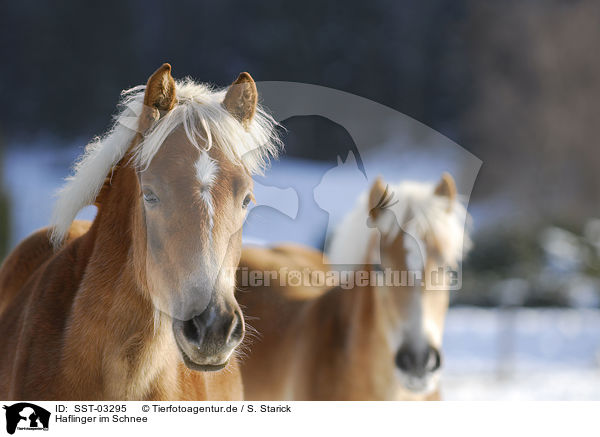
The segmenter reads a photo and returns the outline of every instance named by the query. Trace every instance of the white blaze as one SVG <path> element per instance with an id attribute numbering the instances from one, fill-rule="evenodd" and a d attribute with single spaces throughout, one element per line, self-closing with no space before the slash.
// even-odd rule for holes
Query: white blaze
<path id="1" fill-rule="evenodd" d="M 209 225 L 212 230 L 213 224 L 214 208 L 210 189 L 215 182 L 218 170 L 217 162 L 210 157 L 205 151 L 201 151 L 198 159 L 195 164 L 196 173 L 196 177 L 200 184 L 199 195 L 206 205 L 209 218 Z"/>

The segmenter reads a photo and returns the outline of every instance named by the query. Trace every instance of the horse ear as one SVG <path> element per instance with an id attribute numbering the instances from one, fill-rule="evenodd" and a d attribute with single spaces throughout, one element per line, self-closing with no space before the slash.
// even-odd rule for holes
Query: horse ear
<path id="1" fill-rule="evenodd" d="M 247 129 L 255 113 L 258 100 L 258 93 L 255 83 L 250 74 L 243 71 L 228 89 L 223 101 L 223 105 L 233 117 L 237 119 Z"/>
<path id="2" fill-rule="evenodd" d="M 369 194 L 369 215 L 372 219 L 376 219 L 378 217 L 380 210 L 378 207 L 381 203 L 384 196 L 386 192 L 386 186 L 382 178 L 378 176 L 371 187 Z"/>
<path id="3" fill-rule="evenodd" d="M 176 101 L 175 84 L 173 77 L 171 75 L 171 67 L 169 63 L 165 63 L 153 73 L 148 80 L 146 87 L 144 99 L 144 105 L 157 109 L 160 111 L 170 111 L 174 106 Z"/>
<path id="4" fill-rule="evenodd" d="M 145 133 L 152 125 L 152 124 L 160 118 L 162 112 L 170 111 L 175 106 L 176 98 L 175 83 L 171 75 L 171 67 L 169 63 L 165 63 L 153 73 L 148 80 L 145 91 L 143 112 L 140 119 L 140 132 Z"/>
<path id="5" fill-rule="evenodd" d="M 434 191 L 435 195 L 448 198 L 449 203 L 448 208 L 448 212 L 450 212 L 452 208 L 453 202 L 455 201 L 457 193 L 455 181 L 449 173 L 445 172 L 442 174 L 442 178 L 436 187 Z"/>

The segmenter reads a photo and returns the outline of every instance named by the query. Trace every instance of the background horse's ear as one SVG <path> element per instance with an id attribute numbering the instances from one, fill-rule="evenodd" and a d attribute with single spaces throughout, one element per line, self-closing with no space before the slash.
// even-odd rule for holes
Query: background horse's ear
<path id="1" fill-rule="evenodd" d="M 150 77 L 147 82 L 144 99 L 144 106 L 140 122 L 140 132 L 145 133 L 152 125 L 156 121 L 160 118 L 162 112 L 170 111 L 175 106 L 176 100 L 175 82 L 171 74 L 171 65 L 165 62 L 161 67 L 156 70 Z"/>
<path id="2" fill-rule="evenodd" d="M 384 196 L 386 192 L 386 186 L 382 178 L 379 175 L 374 182 L 370 190 L 369 195 L 369 215 L 372 219 L 376 219 L 380 212 L 379 206 L 382 205 L 382 201 Z"/>
<path id="3" fill-rule="evenodd" d="M 228 89 L 223 101 L 223 105 L 233 117 L 237 119 L 246 129 L 255 114 L 258 98 L 258 94 L 255 83 L 249 73 L 243 71 Z"/>
<path id="4" fill-rule="evenodd" d="M 451 211 L 453 203 L 456 198 L 457 191 L 455 181 L 449 173 L 443 172 L 441 180 L 436 187 L 434 193 L 435 195 L 448 198 L 449 202 L 448 211 Z"/>

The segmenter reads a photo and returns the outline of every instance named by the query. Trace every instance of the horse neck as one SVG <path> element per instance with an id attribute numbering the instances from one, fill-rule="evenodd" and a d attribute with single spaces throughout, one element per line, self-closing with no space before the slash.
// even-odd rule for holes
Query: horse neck
<path id="1" fill-rule="evenodd" d="M 105 183 L 95 202 L 98 212 L 89 232 L 86 237 L 92 240 L 94 249 L 91 254 L 89 261 L 89 276 L 105 275 L 112 281 L 116 279 L 127 287 L 121 290 L 114 290 L 110 295 L 114 298 L 120 294 L 134 293 L 147 299 L 147 291 L 145 286 L 143 257 L 144 249 L 139 238 L 134 238 L 134 233 L 143 223 L 142 211 L 139 205 L 140 189 L 136 171 L 131 165 L 125 164 L 130 160 L 131 156 L 126 156 L 113 170 L 110 176 Z M 115 285 L 111 283 L 107 288 Z"/>
<path id="2" fill-rule="evenodd" d="M 419 282 L 415 280 L 414 285 L 388 284 L 384 281 L 406 281 L 409 277 L 402 277 L 400 272 L 397 277 L 390 277 L 385 273 L 380 273 L 383 277 L 384 284 L 371 283 L 367 286 L 361 287 L 357 286 L 343 293 L 343 310 L 352 315 L 351 326 L 359 326 L 369 330 L 375 337 L 389 344 L 394 334 L 394 330 L 401 324 L 417 328 L 416 336 L 421 333 L 424 321 L 423 304 L 423 297 Z M 360 269 L 371 276 L 375 271 L 372 256 L 377 246 L 378 233 L 372 232 L 365 253 L 365 263 Z M 359 335 L 355 336 L 371 343 L 374 339 Z M 369 347 L 364 344 L 360 347 Z"/>
<path id="3" fill-rule="evenodd" d="M 101 367 L 103 386 L 96 389 L 113 398 L 140 398 L 151 390 L 158 390 L 154 380 L 167 365 L 175 369 L 171 359 L 178 353 L 164 353 L 174 347 L 167 322 L 161 323 L 161 314 L 157 323 L 152 303 L 145 288 L 139 247 L 135 247 L 136 239 L 133 234 L 141 224 L 143 219 L 139 203 L 139 184 L 135 169 L 128 165 L 119 165 L 114 171 L 110 181 L 102 190 L 97 200 L 98 212 L 84 243 L 94 247 L 87 261 L 86 271 L 74 303 L 69 333 L 75 333 L 67 339 L 67 356 L 75 363 L 85 359 L 91 369 L 95 364 Z M 73 361 L 73 354 L 79 358 Z M 127 156 L 122 162 L 128 162 Z M 78 368 L 72 372 L 78 374 Z"/>
<path id="4" fill-rule="evenodd" d="M 347 289 L 337 287 L 322 295 L 314 306 L 310 325 L 316 327 L 312 330 L 314 349 L 304 357 L 309 361 L 308 371 L 324 375 L 332 375 L 326 387 L 312 386 L 314 392 L 309 397 L 316 397 L 323 400 L 367 400 L 388 399 L 392 397 L 392 387 L 387 376 L 393 372 L 393 356 L 388 349 L 386 334 L 381 325 L 381 298 L 377 289 L 371 286 L 361 287 L 357 286 Z M 370 273 L 374 269 L 367 265 L 364 269 Z M 315 328 L 324 325 L 329 327 L 325 330 Z"/>
<path id="5" fill-rule="evenodd" d="M 351 353 L 363 354 L 373 346 L 373 341 L 379 333 L 378 320 L 381 304 L 381 296 L 377 289 L 371 285 L 362 286 L 356 285 L 347 289 L 343 287 L 338 287 L 328 292 L 320 298 L 324 303 L 329 301 L 330 311 L 337 313 L 342 324 L 340 331 L 345 333 L 344 342 Z M 359 269 L 368 275 L 372 275 L 374 269 L 372 265 L 365 265 Z M 357 279 L 355 275 L 355 285 Z"/>

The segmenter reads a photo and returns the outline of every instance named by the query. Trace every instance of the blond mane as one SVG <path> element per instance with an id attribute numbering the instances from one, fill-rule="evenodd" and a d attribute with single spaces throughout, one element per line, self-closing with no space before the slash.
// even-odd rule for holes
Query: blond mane
<path id="1" fill-rule="evenodd" d="M 134 163 L 141 171 L 148 166 L 168 136 L 179 126 L 183 126 L 189 140 L 196 148 L 208 150 L 212 147 L 220 148 L 229 160 L 244 167 L 251 174 L 262 174 L 269 163 L 271 157 L 276 157 L 281 147 L 281 142 L 277 133 L 277 122 L 259 105 L 251 122 L 245 127 L 228 112 L 222 104 L 227 89 L 215 89 L 206 84 L 197 83 L 188 78 L 176 82 L 177 103 L 173 109 L 165 114 L 145 134 L 143 140 L 136 146 Z M 146 86 L 142 85 L 123 91 L 119 105 L 120 110 L 107 134 L 95 138 L 86 146 L 85 151 L 75 164 L 73 173 L 59 191 L 51 220 L 52 231 L 51 239 L 55 247 L 60 246 L 78 212 L 85 206 L 93 204 L 112 168 L 125 156 L 138 130 L 138 119 L 142 111 Z"/>
<path id="2" fill-rule="evenodd" d="M 393 202 L 389 208 L 394 212 L 393 216 L 405 232 L 418 239 L 429 237 L 436 241 L 439 248 L 442 263 L 451 266 L 457 265 L 472 245 L 467 231 L 469 227 L 469 216 L 461 201 L 457 200 L 453 202 L 452 207 L 448 210 L 448 199 L 435 195 L 435 184 L 410 181 L 405 181 L 398 184 L 389 184 L 388 189 L 393 195 Z M 370 238 L 377 230 L 368 226 L 368 192 L 361 195 L 355 207 L 344 219 L 338 227 L 328 245 L 328 257 L 333 264 L 344 264 L 344 259 L 363 260 L 367 258 Z M 389 226 L 389 235 L 392 239 L 399 228 L 391 223 L 384 223 L 383 227 Z M 409 221 L 403 224 L 403 220 L 408 217 Z"/>

